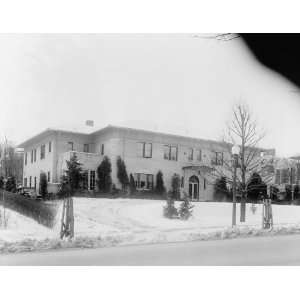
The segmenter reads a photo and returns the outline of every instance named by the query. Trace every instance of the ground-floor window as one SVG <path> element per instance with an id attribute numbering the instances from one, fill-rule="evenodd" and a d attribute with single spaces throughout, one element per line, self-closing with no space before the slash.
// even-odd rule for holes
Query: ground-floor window
<path id="1" fill-rule="evenodd" d="M 36 177 L 34 177 L 34 188 L 36 189 L 37 184 Z"/>
<path id="2" fill-rule="evenodd" d="M 87 190 L 88 188 L 88 171 L 84 171 L 83 173 L 82 180 L 82 185 L 83 189 Z"/>
<path id="3" fill-rule="evenodd" d="M 51 178 L 50 176 L 50 172 L 48 170 L 47 175 L 47 181 L 50 182 Z"/>
<path id="4" fill-rule="evenodd" d="M 32 176 L 30 176 L 29 181 L 29 186 L 31 189 L 32 183 Z"/>
<path id="5" fill-rule="evenodd" d="M 140 190 L 149 190 L 153 189 L 153 175 L 151 174 L 138 173 L 134 173 L 134 177 L 136 188 Z"/>
<path id="6" fill-rule="evenodd" d="M 90 171 L 90 190 L 94 190 L 95 188 L 95 171 Z"/>
<path id="7" fill-rule="evenodd" d="M 24 178 L 24 187 L 27 187 L 27 178 Z"/>

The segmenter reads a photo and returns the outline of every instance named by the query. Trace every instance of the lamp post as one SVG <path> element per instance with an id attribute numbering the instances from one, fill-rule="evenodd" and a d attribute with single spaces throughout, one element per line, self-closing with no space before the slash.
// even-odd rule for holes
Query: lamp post
<path id="1" fill-rule="evenodd" d="M 233 228 L 236 224 L 236 183 L 237 171 L 238 157 L 240 150 L 239 146 L 238 145 L 234 145 L 232 148 L 233 164 L 233 186 L 232 184 L 233 199 L 232 218 L 232 226 Z"/>

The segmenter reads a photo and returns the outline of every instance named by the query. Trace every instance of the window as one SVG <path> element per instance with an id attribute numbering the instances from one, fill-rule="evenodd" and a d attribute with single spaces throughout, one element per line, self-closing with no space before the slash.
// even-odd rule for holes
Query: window
<path id="1" fill-rule="evenodd" d="M 196 155 L 196 159 L 197 161 L 201 161 L 202 159 L 202 153 L 200 149 L 196 149 L 195 153 Z"/>
<path id="2" fill-rule="evenodd" d="M 34 162 L 36 162 L 37 150 L 38 149 L 34 149 Z"/>
<path id="3" fill-rule="evenodd" d="M 153 157 L 152 156 L 152 143 L 140 142 L 138 144 L 137 142 L 138 152 L 138 157 L 149 158 Z"/>
<path id="4" fill-rule="evenodd" d="M 188 151 L 188 160 L 193 160 L 193 148 L 189 148 Z"/>
<path id="5" fill-rule="evenodd" d="M 50 172 L 49 170 L 47 173 L 47 182 L 50 182 L 51 181 Z"/>
<path id="6" fill-rule="evenodd" d="M 29 179 L 29 186 L 31 189 L 32 183 L 32 176 L 30 176 Z"/>
<path id="7" fill-rule="evenodd" d="M 177 161 L 177 147 L 173 146 L 170 147 L 171 151 L 170 159 L 176 161 Z"/>
<path id="8" fill-rule="evenodd" d="M 40 158 L 43 159 L 45 158 L 45 145 L 42 145 L 41 147 L 41 151 Z"/>
<path id="9" fill-rule="evenodd" d="M 177 161 L 177 147 L 175 146 L 171 146 L 165 145 L 164 148 L 164 159 Z"/>
<path id="10" fill-rule="evenodd" d="M 73 145 L 74 147 L 73 142 L 68 142 L 68 151 L 73 151 L 74 150 Z"/>
<path id="11" fill-rule="evenodd" d="M 24 178 L 24 187 L 27 187 L 27 178 Z"/>
<path id="12" fill-rule="evenodd" d="M 281 169 L 281 184 L 288 184 L 289 182 L 289 169 L 287 168 L 285 169 Z"/>
<path id="13" fill-rule="evenodd" d="M 52 142 L 50 140 L 48 147 L 49 154 L 52 150 Z"/>
<path id="14" fill-rule="evenodd" d="M 214 156 L 212 160 L 212 164 L 217 165 L 223 165 L 223 153 L 221 152 L 216 152 L 215 151 Z"/>
<path id="15" fill-rule="evenodd" d="M 27 165 L 27 151 L 25 154 L 25 165 Z"/>
<path id="16" fill-rule="evenodd" d="M 104 155 L 104 144 L 102 144 L 101 147 L 101 155 Z"/>
<path id="17" fill-rule="evenodd" d="M 291 168 L 290 171 L 290 184 L 296 184 L 296 168 Z"/>
<path id="18" fill-rule="evenodd" d="M 182 175 L 181 180 L 181 188 L 184 188 L 184 177 Z"/>
<path id="19" fill-rule="evenodd" d="M 134 176 L 135 184 L 137 189 L 142 190 L 149 190 L 153 189 L 153 175 L 151 174 L 135 173 Z"/>
<path id="20" fill-rule="evenodd" d="M 90 171 L 90 190 L 94 190 L 95 188 L 95 171 Z"/>
<path id="21" fill-rule="evenodd" d="M 206 180 L 207 179 L 203 178 L 203 185 L 204 191 L 206 188 Z"/>
<path id="22" fill-rule="evenodd" d="M 89 144 L 84 144 L 83 151 L 84 152 L 89 152 Z"/>
<path id="23" fill-rule="evenodd" d="M 31 150 L 31 163 L 33 163 L 33 160 L 34 154 L 33 150 Z"/>
<path id="24" fill-rule="evenodd" d="M 278 168 L 275 173 L 275 184 L 278 184 L 279 186 L 280 182 L 280 171 Z"/>
<path id="25" fill-rule="evenodd" d="M 34 177 L 34 188 L 36 189 L 37 184 L 36 179 L 36 177 Z"/>

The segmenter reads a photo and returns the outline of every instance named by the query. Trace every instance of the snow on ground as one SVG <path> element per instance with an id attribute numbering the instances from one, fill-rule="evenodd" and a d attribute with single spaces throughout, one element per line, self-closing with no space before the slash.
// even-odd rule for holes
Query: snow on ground
<path id="1" fill-rule="evenodd" d="M 231 225 L 232 203 L 201 202 L 193 203 L 195 205 L 192 218 L 186 221 L 182 220 L 163 218 L 162 212 L 166 201 L 153 200 L 131 199 L 76 198 L 74 199 L 75 235 L 76 241 L 71 246 L 90 247 L 107 245 L 182 241 L 201 239 L 205 239 L 210 236 L 217 237 L 221 231 L 229 233 Z M 56 224 L 53 229 L 46 228 L 33 220 L 7 209 L 9 216 L 7 229 L 0 229 L 0 251 L 2 243 L 7 245 L 14 242 L 23 245 L 26 239 L 26 250 L 41 246 L 40 241 L 47 239 L 47 247 L 62 247 L 59 236 L 62 207 L 58 211 Z M 300 227 L 300 206 L 273 205 L 274 227 L 279 231 L 284 227 L 293 226 Z M 251 204 L 247 204 L 246 217 L 247 222 L 242 225 L 239 221 L 239 203 L 237 209 L 237 227 L 236 231 L 247 232 L 261 228 L 262 222 L 262 206 L 258 204 L 254 215 L 251 209 Z M 177 201 L 176 206 L 181 204 Z M 54 245 L 50 240 L 55 241 Z"/>

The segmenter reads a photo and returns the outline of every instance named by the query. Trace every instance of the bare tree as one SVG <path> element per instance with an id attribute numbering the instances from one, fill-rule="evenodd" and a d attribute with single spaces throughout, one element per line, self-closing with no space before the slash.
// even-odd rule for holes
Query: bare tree
<path id="1" fill-rule="evenodd" d="M 237 182 L 238 190 L 241 196 L 241 204 L 240 221 L 245 223 L 246 213 L 246 208 L 247 194 L 249 190 L 255 188 L 253 185 L 248 185 L 251 181 L 251 176 L 255 173 L 259 174 L 266 185 L 273 179 L 274 171 L 271 156 L 262 156 L 263 149 L 257 147 L 266 134 L 263 131 L 259 129 L 256 120 L 254 120 L 247 106 L 242 104 L 239 104 L 233 107 L 233 116 L 232 121 L 227 124 L 223 139 L 224 144 L 226 148 L 226 153 L 224 153 L 223 164 L 219 166 L 214 166 L 213 170 L 210 174 L 210 178 L 218 178 L 225 177 L 227 182 L 232 186 L 233 180 L 234 166 L 231 151 L 233 145 L 238 145 L 240 148 L 240 152 L 238 156 Z"/>

